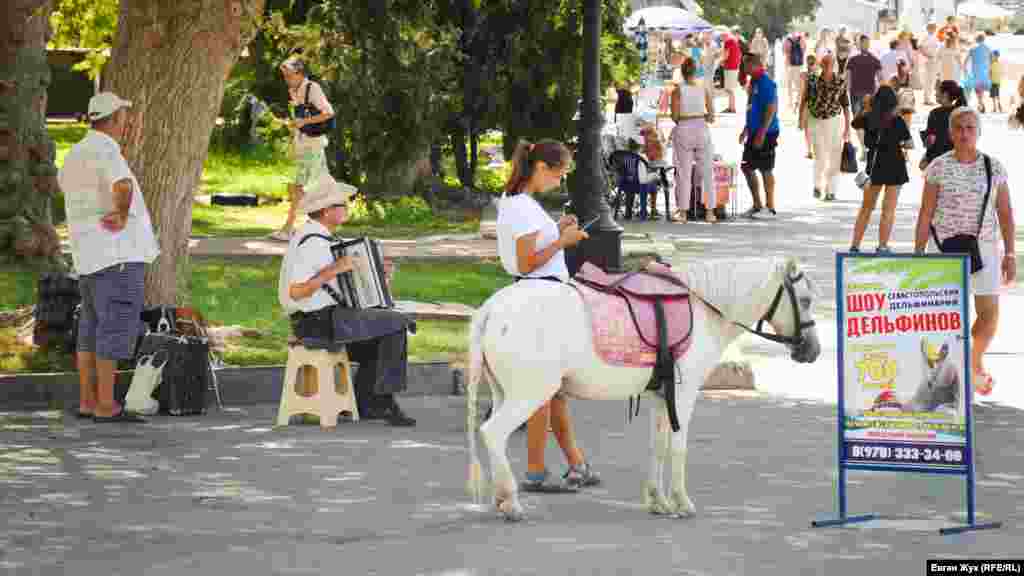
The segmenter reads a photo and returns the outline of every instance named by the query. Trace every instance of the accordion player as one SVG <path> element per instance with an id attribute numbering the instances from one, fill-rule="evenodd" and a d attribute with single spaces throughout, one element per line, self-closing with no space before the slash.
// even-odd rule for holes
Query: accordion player
<path id="1" fill-rule="evenodd" d="M 341 293 L 348 305 L 353 308 L 394 308 L 394 303 L 385 272 L 384 261 L 380 248 L 379 241 L 364 237 L 351 240 L 345 240 L 332 244 L 331 251 L 336 260 L 346 256 L 350 258 L 352 265 L 352 271 L 339 274 L 338 279 Z"/>
<path id="2" fill-rule="evenodd" d="M 310 219 L 296 231 L 283 258 L 278 287 L 278 300 L 289 316 L 294 334 L 304 347 L 334 350 L 344 348 L 352 361 L 359 364 L 353 379 L 360 419 L 384 419 L 396 426 L 412 426 L 416 421 L 403 414 L 393 395 L 406 389 L 408 332 L 415 332 L 415 321 L 394 309 L 384 270 L 384 261 L 378 244 L 372 240 L 338 241 L 330 232 L 347 219 L 347 202 L 355 189 L 335 182 L 328 174 L 318 187 L 305 191 L 299 207 Z"/>

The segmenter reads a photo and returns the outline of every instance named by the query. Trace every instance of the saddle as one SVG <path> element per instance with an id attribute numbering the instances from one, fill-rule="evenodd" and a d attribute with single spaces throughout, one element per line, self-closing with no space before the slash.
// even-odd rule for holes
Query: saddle
<path id="1" fill-rule="evenodd" d="M 602 358 L 612 364 L 631 366 L 651 366 L 655 368 L 649 390 L 659 390 L 665 382 L 674 382 L 674 363 L 688 349 L 692 332 L 692 313 L 689 297 L 689 290 L 679 279 L 642 272 L 632 272 L 624 274 L 609 274 L 590 263 L 584 263 L 572 281 L 583 297 L 591 313 L 596 350 Z M 631 322 L 623 322 L 627 312 Z"/>

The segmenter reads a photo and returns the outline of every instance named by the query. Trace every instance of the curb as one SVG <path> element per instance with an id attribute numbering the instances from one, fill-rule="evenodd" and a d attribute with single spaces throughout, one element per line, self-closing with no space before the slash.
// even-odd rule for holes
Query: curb
<path id="1" fill-rule="evenodd" d="M 0 406 L 7 410 L 63 409 L 77 406 L 79 395 L 79 381 L 77 372 L 6 375 L 0 376 Z M 278 403 L 284 378 L 285 366 L 228 367 L 216 370 L 216 374 L 224 406 Z M 399 396 L 445 396 L 459 393 L 458 383 L 462 381 L 460 370 L 453 369 L 447 361 L 434 362 L 410 362 L 408 368 L 408 388 Z M 133 371 L 120 371 L 116 374 L 115 397 L 123 399 L 130 385 Z M 216 403 L 213 392 L 207 392 L 206 402 L 209 407 Z M 359 366 L 353 363 L 353 379 Z"/>
<path id="2" fill-rule="evenodd" d="M 79 395 L 78 372 L 73 372 L 0 375 L 0 405 L 6 410 L 19 411 L 45 409 L 69 409 L 77 406 Z M 285 367 L 278 366 L 228 367 L 218 369 L 216 373 L 223 403 L 227 407 L 240 405 L 275 404 L 279 402 Z M 408 388 L 398 396 L 408 397 L 423 396 L 462 396 L 465 391 L 465 374 L 461 368 L 453 368 L 448 361 L 410 362 L 408 368 Z M 754 390 L 754 379 L 748 365 L 745 370 L 736 363 L 724 362 L 715 369 L 701 388 L 701 391 Z M 123 400 L 131 382 L 133 371 L 120 371 L 116 374 L 115 397 Z M 490 386 L 480 386 L 480 397 L 490 397 Z M 208 392 L 205 399 L 208 406 L 215 405 L 214 393 Z M 358 370 L 358 364 L 353 364 L 353 378 Z"/>

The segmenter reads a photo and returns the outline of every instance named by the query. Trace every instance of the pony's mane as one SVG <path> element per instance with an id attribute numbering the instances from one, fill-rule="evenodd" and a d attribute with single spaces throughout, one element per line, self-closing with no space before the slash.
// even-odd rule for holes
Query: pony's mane
<path id="1" fill-rule="evenodd" d="M 703 298 L 718 308 L 730 319 L 737 319 L 744 309 L 759 303 L 750 302 L 751 295 L 771 281 L 785 273 L 786 268 L 794 260 L 776 257 L 772 258 L 745 258 L 717 259 L 710 261 L 696 261 L 685 263 L 680 273 L 689 287 Z"/>

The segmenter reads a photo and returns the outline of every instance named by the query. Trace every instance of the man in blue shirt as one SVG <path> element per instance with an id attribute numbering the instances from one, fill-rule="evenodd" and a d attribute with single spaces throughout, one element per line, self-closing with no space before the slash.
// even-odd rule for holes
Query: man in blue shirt
<path id="1" fill-rule="evenodd" d="M 744 147 L 741 168 L 753 196 L 753 207 L 744 214 L 748 218 L 771 218 L 776 216 L 774 199 L 775 183 L 773 172 L 775 161 L 775 153 L 780 129 L 778 117 L 778 99 L 776 83 L 765 73 L 760 55 L 748 52 L 743 59 L 744 69 L 750 77 L 749 93 L 746 117 L 746 125 L 738 140 Z M 765 189 L 766 209 L 761 203 L 758 180 L 754 171 L 761 171 Z"/>

